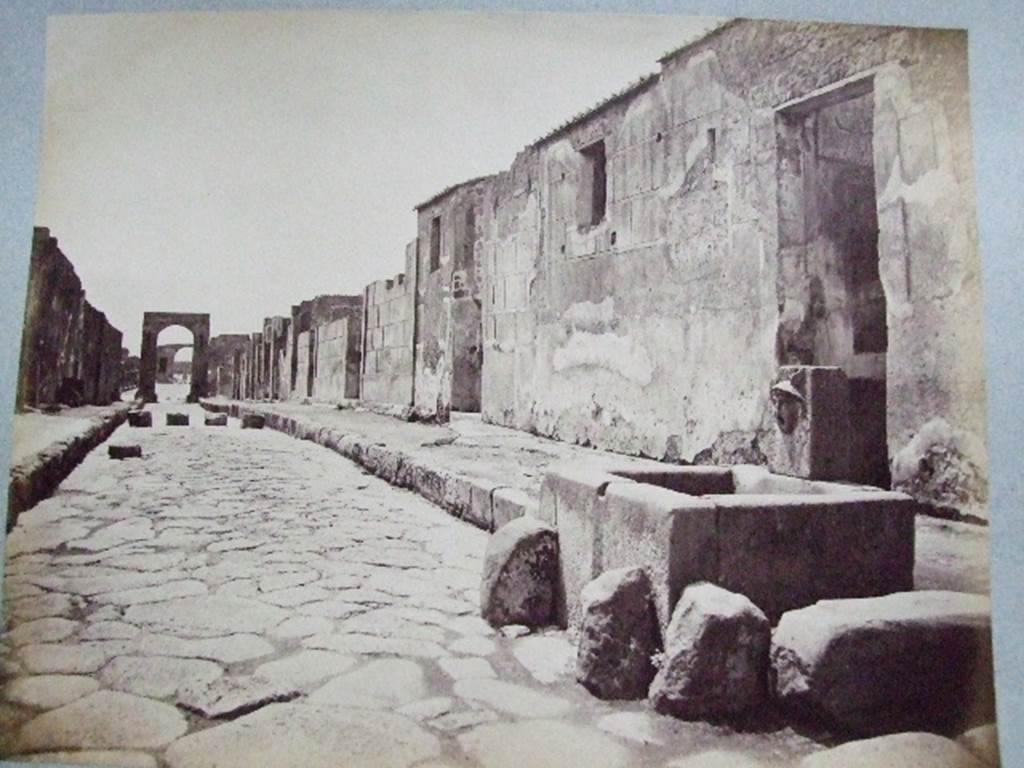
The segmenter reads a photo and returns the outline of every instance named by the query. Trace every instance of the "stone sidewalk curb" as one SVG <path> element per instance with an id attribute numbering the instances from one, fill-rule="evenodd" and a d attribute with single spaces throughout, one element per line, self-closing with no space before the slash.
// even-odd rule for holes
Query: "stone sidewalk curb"
<path id="1" fill-rule="evenodd" d="M 117 427 L 126 421 L 128 412 L 133 404 L 125 402 L 112 404 L 106 411 L 91 418 L 89 427 L 78 435 L 52 443 L 40 452 L 27 457 L 11 467 L 8 493 L 7 532 L 13 528 L 19 514 L 51 495 L 54 490 L 81 462 L 88 453 L 107 439 Z"/>
<path id="2" fill-rule="evenodd" d="M 361 435 L 350 435 L 310 420 L 295 418 L 253 405 L 235 402 L 219 403 L 202 400 L 199 404 L 206 410 L 217 413 L 226 413 L 235 419 L 250 414 L 264 416 L 266 426 L 296 438 L 311 441 L 336 452 L 357 463 L 373 474 L 396 486 L 412 490 L 456 517 L 490 532 L 516 517 L 536 513 L 537 502 L 521 489 L 501 485 L 490 480 L 456 473 L 438 463 L 429 462 Z"/>

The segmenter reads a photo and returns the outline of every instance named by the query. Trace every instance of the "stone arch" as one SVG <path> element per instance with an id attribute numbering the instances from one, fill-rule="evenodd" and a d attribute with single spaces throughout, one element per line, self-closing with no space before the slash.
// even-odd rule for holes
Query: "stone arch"
<path id="1" fill-rule="evenodd" d="M 210 336 L 209 329 L 209 313 L 146 312 L 143 319 L 139 385 L 136 397 L 145 402 L 156 402 L 157 339 L 161 331 L 170 326 L 182 326 L 193 334 L 193 352 L 190 389 L 187 402 L 197 402 L 200 398 L 208 395 L 208 345 Z"/>

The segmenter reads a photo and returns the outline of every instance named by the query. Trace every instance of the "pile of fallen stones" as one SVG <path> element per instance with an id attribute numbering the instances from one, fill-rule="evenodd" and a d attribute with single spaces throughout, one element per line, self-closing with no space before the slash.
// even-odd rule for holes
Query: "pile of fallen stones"
<path id="1" fill-rule="evenodd" d="M 990 603 L 986 596 L 943 591 L 912 591 L 870 598 L 827 600 L 783 613 L 775 627 L 752 600 L 710 583 L 692 583 L 677 597 L 666 626 L 660 625 L 650 578 L 642 567 L 610 569 L 582 588 L 580 620 L 567 622 L 565 591 L 560 579 L 558 534 L 551 526 L 530 516 L 507 523 L 492 536 L 485 557 L 481 591 L 481 614 L 491 625 L 566 626 L 578 637 L 577 680 L 601 699 L 646 699 L 657 712 L 688 720 L 735 721 L 771 712 L 829 733 L 834 738 L 859 738 L 856 744 L 871 753 L 904 755 L 893 764 L 941 766 L 998 765 L 994 720 Z M 848 744 L 808 757 L 805 768 L 864 764 L 864 753 Z M 943 736 L 961 732 L 967 726 L 976 726 L 955 742 Z"/>

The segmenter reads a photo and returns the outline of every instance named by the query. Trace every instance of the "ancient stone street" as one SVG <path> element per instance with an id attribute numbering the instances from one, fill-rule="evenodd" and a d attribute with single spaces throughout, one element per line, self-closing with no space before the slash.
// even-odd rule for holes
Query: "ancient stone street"
<path id="1" fill-rule="evenodd" d="M 154 406 L 153 429 L 118 428 L 109 444 L 140 444 L 144 458 L 116 461 L 97 449 L 66 479 L 53 497 L 24 513 L 8 539 L 4 605 L 10 618 L 2 706 L 4 755 L 24 759 L 148 766 L 423 765 L 663 765 L 713 749 L 778 765 L 820 747 L 787 729 L 748 733 L 655 715 L 642 703 L 599 702 L 573 681 L 574 647 L 563 633 L 498 634 L 479 618 L 479 579 L 487 534 L 450 516 L 411 492 L 395 489 L 324 448 L 268 430 L 242 430 L 235 418 L 225 427 L 205 427 L 200 407 L 168 401 Z M 167 412 L 188 412 L 190 427 L 165 427 Z"/>

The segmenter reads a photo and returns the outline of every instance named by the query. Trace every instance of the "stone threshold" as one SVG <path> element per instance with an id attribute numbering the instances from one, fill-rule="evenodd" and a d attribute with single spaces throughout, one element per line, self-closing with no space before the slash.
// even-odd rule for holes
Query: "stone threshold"
<path id="1" fill-rule="evenodd" d="M 81 462 L 90 451 L 107 440 L 110 436 L 126 419 L 132 403 L 122 402 L 110 405 L 88 419 L 88 425 L 78 434 L 55 441 L 39 451 L 23 458 L 11 467 L 8 494 L 8 504 L 6 530 L 10 531 L 16 523 L 18 515 L 51 495 L 57 487 Z"/>
<path id="2" fill-rule="evenodd" d="M 235 419 L 248 415 L 262 416 L 267 427 L 300 439 L 312 441 L 355 462 L 368 471 L 393 485 L 414 491 L 454 516 L 491 533 L 512 519 L 537 512 L 537 502 L 521 489 L 499 484 L 491 480 L 457 472 L 439 462 L 432 462 L 364 436 L 345 433 L 312 420 L 288 416 L 252 403 L 201 401 L 200 405 L 206 410 L 216 413 L 226 413 Z"/>

